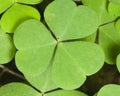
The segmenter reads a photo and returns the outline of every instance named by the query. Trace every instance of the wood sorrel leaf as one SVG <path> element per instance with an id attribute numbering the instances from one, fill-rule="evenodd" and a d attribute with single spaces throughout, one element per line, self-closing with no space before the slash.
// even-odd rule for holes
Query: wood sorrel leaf
<path id="1" fill-rule="evenodd" d="M 115 4 L 120 5 L 120 1 L 118 0 L 108 0 L 111 2 Z"/>
<path id="2" fill-rule="evenodd" d="M 28 20 L 19 26 L 15 32 L 14 37 L 14 41 L 15 45 L 18 50 L 16 56 L 16 64 L 19 70 L 23 72 L 23 73 L 28 75 L 28 74 L 32 76 L 33 75 L 38 75 L 45 71 L 45 70 L 49 64 L 51 59 L 56 42 L 53 37 L 52 37 L 50 33 L 45 27 L 43 24 L 36 20 Z M 26 37 L 27 35 L 27 39 Z"/>
<path id="3" fill-rule="evenodd" d="M 117 66 L 117 67 L 120 73 L 120 54 L 118 54 L 116 62 Z"/>
<path id="4" fill-rule="evenodd" d="M 109 15 L 107 11 L 109 10 L 107 10 L 108 0 L 82 0 L 82 3 L 87 6 L 91 8 L 96 11 L 99 17 L 100 24 L 102 24 L 112 21 L 114 18 Z"/>
<path id="5" fill-rule="evenodd" d="M 117 56 L 120 52 L 120 35 L 116 30 L 114 24 L 115 23 L 111 23 L 106 25 L 105 25 L 99 28 L 99 43 L 102 47 L 105 53 L 105 56 L 106 60 L 105 61 L 109 64 L 115 64 L 116 62 L 116 58 Z"/>
<path id="6" fill-rule="evenodd" d="M 11 84 L 7 84 L 1 87 L 0 88 L 0 92 L 1 96 L 43 96 L 39 93 L 34 89 L 29 86 L 26 85 L 21 83 L 9 83 Z"/>
<path id="7" fill-rule="evenodd" d="M 52 69 L 51 66 L 49 67 L 45 70 L 46 71 L 41 74 L 36 76 L 32 75 L 32 76 L 28 74 L 26 75 L 25 76 L 31 84 L 35 86 L 36 88 L 40 89 L 43 93 L 47 91 L 53 90 L 54 89 L 59 87 L 55 85 L 52 79 L 52 74 L 51 73 Z"/>
<path id="8" fill-rule="evenodd" d="M 120 34 L 120 19 L 118 19 L 115 24 L 115 27 L 118 33 Z"/>
<path id="9" fill-rule="evenodd" d="M 113 3 L 109 3 L 108 7 L 108 11 L 110 15 L 116 17 L 114 18 L 118 18 L 120 15 L 120 5 L 117 5 Z"/>
<path id="10" fill-rule="evenodd" d="M 38 20 L 40 19 L 40 15 L 38 11 L 34 8 L 30 6 L 19 4 L 15 3 L 17 4 L 15 4 L 10 8 L 2 15 L 1 22 L 1 26 L 4 30 L 6 32 L 13 33 L 17 26 L 24 21 L 31 18 L 34 18 Z M 14 17 L 16 18 L 13 18 Z"/>
<path id="11" fill-rule="evenodd" d="M 103 66 L 104 58 L 104 54 L 100 47 L 97 45 L 92 43 L 79 41 L 80 42 L 76 42 L 66 43 L 58 44 L 58 46 L 57 50 L 53 64 L 53 71 L 52 73 L 53 79 L 56 85 L 58 85 L 63 88 L 66 89 L 72 89 L 77 88 L 81 85 L 83 84 L 86 79 L 86 76 L 84 75 L 90 75 L 95 73 Z M 61 70 L 63 71 L 60 71 Z"/>
<path id="12" fill-rule="evenodd" d="M 110 84 L 103 86 L 98 93 L 97 96 L 119 96 L 120 94 L 120 85 Z"/>
<path id="13" fill-rule="evenodd" d="M 56 91 L 49 93 L 45 94 L 45 96 L 89 96 L 81 92 L 72 90 L 69 91 L 65 90 L 58 90 L 60 91 Z"/>
<path id="14" fill-rule="evenodd" d="M 4 33 L 0 27 L 0 64 L 4 64 L 7 63 L 12 60 L 15 54 L 16 49 L 15 49 L 12 38 L 7 34 L 5 32 Z"/>
<path id="15" fill-rule="evenodd" d="M 7 0 L 3 1 L 5 0 L 0 0 L 0 14 L 10 7 L 14 2 L 14 0 Z"/>
<path id="16" fill-rule="evenodd" d="M 32 4 L 37 4 L 43 1 L 44 0 L 17 0 L 15 1 L 19 3 Z"/>
<path id="17" fill-rule="evenodd" d="M 75 39 L 79 38 L 83 38 L 90 35 L 95 32 L 96 32 L 97 29 L 99 24 L 98 16 L 97 16 L 96 12 L 95 12 L 89 8 L 85 6 L 78 6 L 78 8 L 72 0 L 57 0 L 53 2 L 46 8 L 44 16 L 45 16 L 45 19 L 47 23 L 51 29 L 60 41 L 62 40 Z M 62 11 L 62 15 L 61 13 Z"/>

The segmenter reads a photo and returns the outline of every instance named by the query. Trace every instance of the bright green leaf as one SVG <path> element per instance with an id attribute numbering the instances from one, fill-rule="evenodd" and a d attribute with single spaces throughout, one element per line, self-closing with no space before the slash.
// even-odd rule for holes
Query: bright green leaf
<path id="1" fill-rule="evenodd" d="M 106 0 L 82 0 L 83 5 L 85 5 L 91 8 L 96 11 L 99 17 L 100 24 L 103 24 L 111 21 L 115 19 L 109 15 L 107 11 L 107 9 L 108 1 Z"/>
<path id="2" fill-rule="evenodd" d="M 68 89 L 73 89 L 77 88 L 85 82 L 86 76 L 84 75 L 90 75 L 95 73 L 103 66 L 104 62 L 104 54 L 101 48 L 97 45 L 92 43 L 86 42 L 70 42 L 72 43 L 68 43 L 58 44 L 58 47 L 53 64 L 53 79 L 56 85 L 60 86 L 61 88 Z"/>
<path id="3" fill-rule="evenodd" d="M 75 39 L 79 38 L 83 38 L 92 34 L 95 33 L 98 27 L 99 23 L 98 17 L 96 13 L 97 12 L 95 12 L 89 8 L 85 6 L 78 6 L 78 8 L 72 0 L 57 0 L 53 2 L 46 8 L 44 16 L 45 16 L 45 19 L 47 23 L 51 29 L 57 37 L 58 39 L 62 40 Z"/>
<path id="4" fill-rule="evenodd" d="M 120 16 L 120 5 L 112 4 L 114 3 L 109 3 L 108 7 L 108 11 L 110 15 L 115 17 L 116 18 Z"/>
<path id="5" fill-rule="evenodd" d="M 117 60 L 116 61 L 117 67 L 120 73 L 120 53 L 117 57 Z"/>
<path id="6" fill-rule="evenodd" d="M 120 96 L 120 85 L 110 84 L 103 86 L 98 93 L 97 96 Z"/>
<path id="7" fill-rule="evenodd" d="M 36 91 L 34 90 L 36 89 L 31 88 L 31 87 L 21 83 L 9 83 L 11 84 L 7 84 L 1 87 L 0 88 L 0 96 L 43 96 L 41 94 Z"/>
<path id="8" fill-rule="evenodd" d="M 5 34 L 5 31 L 4 33 L 0 27 L 0 64 L 4 64 L 10 62 L 13 58 L 15 54 L 15 50 L 16 50 L 14 46 L 12 38 L 7 34 Z"/>
<path id="9" fill-rule="evenodd" d="M 1 22 L 1 26 L 6 32 L 13 33 L 17 26 L 20 24 L 24 21 L 28 19 L 34 18 L 40 20 L 40 15 L 38 11 L 34 8 L 30 6 L 19 4 L 15 3 L 17 4 L 15 4 L 2 15 Z M 16 18 L 13 18 L 14 17 Z"/>
<path id="10" fill-rule="evenodd" d="M 99 43 L 102 47 L 105 53 L 105 56 L 106 60 L 105 61 L 109 64 L 115 64 L 116 62 L 116 58 L 117 56 L 120 52 L 120 35 L 116 30 L 114 24 L 115 23 L 111 23 L 106 25 L 105 25 L 101 27 L 100 26 L 99 33 Z"/>
<path id="11" fill-rule="evenodd" d="M 120 0 L 108 0 L 111 2 L 115 4 L 120 5 Z"/>
<path id="12" fill-rule="evenodd" d="M 120 19 L 118 19 L 115 24 L 115 29 L 116 27 L 117 33 L 118 31 L 120 35 Z"/>
<path id="13" fill-rule="evenodd" d="M 81 92 L 72 90 L 68 91 L 64 90 L 58 90 L 60 91 L 55 91 L 44 95 L 47 96 L 89 96 Z"/>
<path id="14" fill-rule="evenodd" d="M 13 0 L 7 0 L 3 1 L 5 0 L 0 0 L 0 14 L 9 8 L 14 2 Z"/>
<path id="15" fill-rule="evenodd" d="M 38 75 L 45 71 L 51 60 L 53 52 L 56 42 L 50 33 L 45 27 L 43 24 L 36 20 L 28 20 L 19 26 L 15 32 L 14 37 L 14 39 L 15 45 L 18 50 L 16 56 L 16 64 L 19 70 L 23 72 L 24 74 L 28 75 L 28 74 L 32 76 L 33 75 Z M 26 37 L 27 35 L 27 39 Z"/>
<path id="16" fill-rule="evenodd" d="M 19 3 L 32 4 L 37 4 L 43 1 L 44 0 L 17 0 L 15 1 Z"/>
<path id="17" fill-rule="evenodd" d="M 32 75 L 32 76 L 28 74 L 29 75 L 25 75 L 25 76 L 31 84 L 35 86 L 35 87 L 39 89 L 44 93 L 44 92 L 52 90 L 57 88 L 57 87 L 54 83 L 52 79 L 51 68 L 50 66 L 45 70 L 46 71 L 41 74 L 36 76 Z"/>

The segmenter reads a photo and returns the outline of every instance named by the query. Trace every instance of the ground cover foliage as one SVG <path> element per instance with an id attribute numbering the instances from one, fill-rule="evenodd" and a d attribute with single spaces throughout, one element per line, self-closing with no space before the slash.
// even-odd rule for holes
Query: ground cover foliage
<path id="1" fill-rule="evenodd" d="M 3 96 L 53 96 L 119 96 L 120 92 L 120 88 L 119 84 L 120 80 L 119 74 L 120 68 L 120 29 L 120 2 L 117 0 L 5 0 L 7 1 L 0 0 L 0 51 L 0 95 Z"/>

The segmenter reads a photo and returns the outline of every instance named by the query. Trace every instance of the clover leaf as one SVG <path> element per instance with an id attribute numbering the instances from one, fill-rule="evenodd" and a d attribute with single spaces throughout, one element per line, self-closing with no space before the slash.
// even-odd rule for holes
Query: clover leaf
<path id="1" fill-rule="evenodd" d="M 108 11 L 110 15 L 116 17 L 114 18 L 118 18 L 120 15 L 120 5 L 117 5 L 113 3 L 109 3 L 108 7 Z"/>
<path id="2" fill-rule="evenodd" d="M 90 7 L 91 8 L 95 11 L 96 11 L 99 17 L 100 24 L 103 24 L 111 21 L 114 20 L 114 17 L 110 16 L 108 12 L 107 5 L 108 7 L 108 1 L 106 0 L 82 0 L 82 3 L 86 6 Z"/>
<path id="3" fill-rule="evenodd" d="M 99 41 L 100 47 L 101 45 L 105 53 L 105 59 L 106 57 L 105 61 L 109 64 L 115 64 L 116 62 L 117 55 L 120 53 L 120 35 L 116 30 L 114 24 L 114 22 L 103 26 L 99 28 Z"/>
<path id="4" fill-rule="evenodd" d="M 68 91 L 64 90 L 52 91 L 54 92 L 46 93 L 41 93 L 39 92 L 27 85 L 22 83 L 9 83 L 11 84 L 7 84 L 3 86 L 0 88 L 0 92 L 1 96 L 89 96 L 81 92 L 73 90 Z"/>
<path id="5" fill-rule="evenodd" d="M 19 3 L 32 4 L 37 4 L 43 1 L 44 0 L 17 0 L 15 1 Z"/>
<path id="6" fill-rule="evenodd" d="M 79 38 L 83 38 L 92 34 L 93 33 L 95 33 L 98 27 L 99 23 L 98 17 L 96 13 L 97 12 L 95 12 L 89 8 L 85 6 L 76 6 L 75 3 L 71 2 L 68 0 L 63 0 L 61 1 L 57 0 L 51 4 L 46 8 L 44 16 L 45 16 L 45 19 L 47 23 L 51 29 L 57 37 L 60 40 L 58 41 L 62 40 L 75 39 Z M 66 7 L 69 6 L 71 7 Z M 62 11 L 62 15 L 61 13 Z M 67 15 L 66 13 L 67 11 Z M 63 28 L 64 26 L 64 30 Z"/>
<path id="7" fill-rule="evenodd" d="M 14 2 L 13 0 L 9 0 L 3 1 L 5 0 L 0 0 L 0 15 L 2 13 L 10 7 Z"/>
<path id="8" fill-rule="evenodd" d="M 120 5 L 120 1 L 118 0 L 108 0 L 111 2 L 115 4 Z"/>
<path id="9" fill-rule="evenodd" d="M 79 87 L 83 84 L 86 79 L 86 76 L 96 73 L 99 69 L 103 66 L 105 57 L 104 58 L 104 53 L 102 49 L 99 45 L 92 43 L 80 40 L 77 38 L 81 38 L 86 37 L 94 33 L 97 29 L 99 24 L 97 14 L 92 10 L 87 7 L 83 6 L 81 6 L 77 7 L 73 1 L 67 0 L 66 1 L 62 0 L 55 0 L 57 1 L 53 1 L 50 5 L 49 4 L 45 11 L 45 16 L 46 22 L 51 30 L 53 31 L 51 33 L 42 23 L 37 20 L 34 19 L 28 20 L 23 23 L 19 26 L 15 32 L 14 37 L 14 41 L 15 45 L 18 50 L 15 57 L 17 68 L 24 74 L 27 79 L 31 84 L 39 89 L 43 92 L 59 87 L 65 89 L 72 90 L 70 89 L 75 89 Z M 87 14 L 91 13 L 91 15 L 87 16 L 82 16 L 83 13 Z M 74 21 L 71 19 L 74 18 L 78 18 Z M 48 87 L 50 83 L 53 87 Z M 66 5 L 67 3 L 67 7 L 61 8 Z M 74 16 L 71 18 L 71 17 L 72 12 Z M 63 11 L 64 9 L 64 11 L 61 16 L 61 12 Z M 42 82 L 40 82 L 41 77 L 42 78 Z M 67 20 L 64 17 L 68 17 Z M 88 19 L 91 22 L 87 22 Z M 93 26 L 90 26 L 92 22 Z M 70 39 L 74 39 L 77 41 L 72 40 Z M 89 27 L 89 30 L 86 29 Z M 72 9 L 74 9 L 73 13 Z M 75 35 L 71 35 L 75 33 Z M 67 10 L 70 9 L 72 10 Z M 63 18 L 61 19 L 62 16 Z M 79 29 L 80 31 L 77 30 Z"/>
<path id="10" fill-rule="evenodd" d="M 0 28 L 0 64 L 4 64 L 7 63 L 13 59 L 15 54 L 16 49 L 15 48 L 13 42 L 12 37 L 7 34 Z"/>
<path id="11" fill-rule="evenodd" d="M 120 86 L 118 85 L 113 84 L 109 84 L 104 86 L 103 86 L 97 94 L 97 96 L 119 96 L 120 94 L 119 95 L 120 90 Z"/>
<path id="12" fill-rule="evenodd" d="M 18 4 L 23 2 L 21 1 L 25 2 L 23 0 L 19 1 L 19 3 L 16 2 L 18 1 L 11 0 L 11 3 L 9 4 L 0 3 L 0 8 L 1 10 L 3 6 L 4 8 L 4 10 L 0 12 L 2 13 L 5 9 L 7 11 L 2 15 L 1 20 L 1 26 L 4 31 L 9 33 L 13 33 L 17 26 L 23 22 L 24 21 L 28 19 L 34 18 L 35 19 L 40 20 L 40 15 L 38 11 L 34 8 L 30 6 L 21 4 Z M 33 0 L 31 2 L 32 4 L 32 2 L 34 3 L 36 2 Z M 4 2 L 4 0 L 0 0 L 2 2 Z M 10 3 L 10 0 L 9 1 Z M 36 1 L 37 2 L 38 0 Z M 40 1 L 42 0 L 39 0 Z M 2 4 L 4 5 L 1 5 Z M 16 18 L 13 18 L 14 17 Z"/>
<path id="13" fill-rule="evenodd" d="M 29 86 L 25 84 L 19 83 L 9 83 L 11 84 L 7 84 L 3 86 L 0 88 L 0 92 L 1 96 L 43 96 L 41 94 Z M 24 90 L 23 91 L 23 89 L 24 89 Z"/>

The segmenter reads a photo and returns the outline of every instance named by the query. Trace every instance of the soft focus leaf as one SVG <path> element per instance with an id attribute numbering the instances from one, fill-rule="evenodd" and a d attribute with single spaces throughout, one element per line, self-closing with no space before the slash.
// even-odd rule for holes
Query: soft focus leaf
<path id="1" fill-rule="evenodd" d="M 115 23 L 112 23 L 105 25 L 101 27 L 100 26 L 99 33 L 99 41 L 100 47 L 101 45 L 105 53 L 105 56 L 106 60 L 105 61 L 109 64 L 115 64 L 116 63 L 116 59 L 117 55 L 120 53 L 120 35 L 116 30 L 114 24 Z"/>

